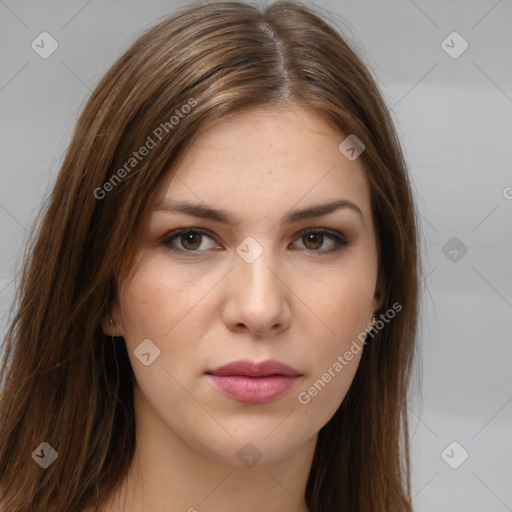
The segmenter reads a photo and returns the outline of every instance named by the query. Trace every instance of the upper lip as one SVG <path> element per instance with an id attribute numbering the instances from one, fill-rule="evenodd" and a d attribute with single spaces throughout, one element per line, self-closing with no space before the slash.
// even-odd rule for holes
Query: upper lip
<path id="1" fill-rule="evenodd" d="M 206 373 L 218 376 L 231 376 L 235 375 L 257 377 L 276 375 L 291 376 L 300 376 L 301 374 L 298 370 L 286 364 L 279 361 L 271 359 L 258 363 L 248 360 L 244 360 L 234 361 L 206 372 Z"/>

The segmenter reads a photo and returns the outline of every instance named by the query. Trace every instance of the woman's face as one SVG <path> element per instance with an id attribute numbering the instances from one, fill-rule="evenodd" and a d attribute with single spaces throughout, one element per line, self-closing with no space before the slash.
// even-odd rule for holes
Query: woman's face
<path id="1" fill-rule="evenodd" d="M 124 336 L 135 376 L 135 409 L 139 428 L 143 424 L 165 443 L 182 443 L 209 458 L 240 466 L 248 455 L 262 458 L 259 464 L 284 459 L 317 434 L 339 407 L 353 380 L 362 352 L 361 333 L 369 327 L 371 315 L 380 305 L 376 287 L 378 259 L 368 185 L 360 158 L 350 162 L 337 147 L 347 136 L 335 131 L 315 114 L 300 109 L 283 112 L 259 109 L 246 111 L 209 129 L 194 143 L 172 178 L 168 178 L 150 216 L 147 240 L 129 277 L 120 283 L 118 299 L 113 315 L 117 335 Z M 305 215 L 310 209 L 340 201 L 340 207 L 316 216 Z M 210 375 L 218 367 L 242 360 L 253 364 L 224 371 L 224 375 Z M 271 359 L 295 369 L 289 373 L 274 364 L 258 368 L 257 364 Z"/>

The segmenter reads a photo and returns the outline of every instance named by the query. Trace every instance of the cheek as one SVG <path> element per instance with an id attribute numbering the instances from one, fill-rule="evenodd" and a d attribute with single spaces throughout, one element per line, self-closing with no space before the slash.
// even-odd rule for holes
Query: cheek
<path id="1" fill-rule="evenodd" d="M 305 409 L 312 420 L 319 426 L 328 421 L 336 411 L 349 390 L 357 370 L 364 348 L 364 335 L 370 319 L 372 300 L 374 296 L 376 275 L 371 271 L 373 267 L 357 263 L 343 271 L 330 273 L 330 277 L 310 288 L 305 300 L 326 327 L 316 334 L 311 332 L 310 339 L 314 340 L 314 347 L 307 348 L 311 371 L 298 391 L 297 400 Z"/>
<path id="2" fill-rule="evenodd" d="M 120 301 L 123 324 L 127 344 L 136 344 L 146 338 L 152 339 L 160 343 L 179 332 L 189 340 L 196 339 L 182 331 L 186 329 L 194 329 L 197 324 L 193 317 L 202 297 L 207 289 L 212 286 L 211 278 L 203 281 L 193 279 L 182 272 L 170 272 L 162 258 L 154 257 L 147 257 L 141 263 L 126 286 L 121 291 Z"/>
<path id="3" fill-rule="evenodd" d="M 373 272 L 366 267 L 355 265 L 351 267 L 326 273 L 324 278 L 316 281 L 314 285 L 306 279 L 302 288 L 297 290 L 297 294 L 316 316 L 324 326 L 322 340 L 326 340 L 328 347 L 342 348 L 347 341 L 355 337 L 367 327 L 370 319 L 372 302 L 375 292 L 375 281 L 376 277 Z"/>
<path id="4" fill-rule="evenodd" d="M 124 331 L 124 337 L 132 367 L 138 384 L 147 400 L 152 403 L 153 408 L 165 416 L 165 408 L 170 405 L 178 407 L 179 401 L 183 402 L 189 398 L 178 382 L 184 382 L 191 370 L 202 371 L 197 355 L 203 334 L 201 330 L 211 319 L 205 305 L 207 301 L 205 295 L 214 283 L 213 277 L 195 280 L 183 272 L 169 270 L 169 266 L 162 258 L 149 256 L 143 259 L 129 280 L 120 290 L 120 309 Z M 137 354 L 146 353 L 149 349 L 151 363 L 147 367 Z M 156 349 L 150 344 L 140 345 L 144 340 L 149 340 L 155 345 Z M 153 360 L 153 354 L 159 354 Z M 141 346 L 148 347 L 141 351 Z"/>
<path id="5" fill-rule="evenodd" d="M 359 296 L 347 295 L 345 299 L 352 298 L 346 302 L 342 295 L 338 294 L 339 300 L 333 303 L 331 309 L 326 309 L 325 321 L 335 333 L 328 336 L 315 336 L 315 348 L 308 351 L 308 358 L 310 362 L 310 371 L 297 393 L 297 401 L 304 409 L 305 413 L 313 424 L 312 429 L 318 429 L 325 425 L 334 414 L 344 399 L 354 379 L 364 348 L 364 330 L 368 323 L 367 312 L 371 294 L 363 294 Z"/>
<path id="6" fill-rule="evenodd" d="M 297 392 L 296 396 L 299 408 L 303 408 L 305 418 L 309 418 L 309 429 L 315 431 L 320 429 L 330 420 L 343 401 L 354 379 L 364 348 L 364 329 L 367 325 L 368 320 L 367 316 L 368 306 L 371 300 L 371 293 L 360 288 L 356 291 L 348 287 L 339 289 L 337 294 L 330 297 L 337 299 L 331 302 L 329 307 L 325 301 L 325 315 L 324 320 L 335 333 L 330 335 L 314 337 L 314 348 L 308 349 L 308 358 L 310 362 L 310 371 Z M 362 332 L 363 336 L 357 338 Z"/>

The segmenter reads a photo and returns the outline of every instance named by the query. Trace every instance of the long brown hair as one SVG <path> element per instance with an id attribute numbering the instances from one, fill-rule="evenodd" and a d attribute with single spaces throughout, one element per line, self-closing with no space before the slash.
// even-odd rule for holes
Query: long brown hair
<path id="1" fill-rule="evenodd" d="M 169 174 L 201 131 L 243 109 L 259 106 L 282 108 L 297 106 L 315 110 L 344 134 L 355 134 L 366 147 L 361 157 L 369 182 L 379 250 L 379 278 L 385 289 L 383 310 L 397 302 L 402 311 L 367 343 L 350 391 L 333 417 L 320 431 L 306 489 L 306 502 L 311 512 L 356 511 L 411 511 L 407 401 L 414 362 L 420 265 L 417 246 L 417 219 L 404 157 L 388 111 L 372 75 L 333 25 L 301 3 L 280 2 L 261 7 L 235 2 L 209 2 L 186 7 L 143 33 L 110 69 L 93 92 L 79 120 L 33 241 L 28 245 L 14 312 L 4 344 L 4 361 L 1 369 L 0 436 L 0 504 L 10 512 L 51 510 L 66 512 L 104 503 L 128 472 L 134 450 L 133 372 L 123 342 L 115 359 L 111 341 L 102 331 L 101 322 L 116 295 L 116 285 L 128 271 L 144 234 L 147 208 L 163 178 Z M 59 456 L 46 470 L 34 462 L 33 450 L 47 449 L 46 441 Z"/>

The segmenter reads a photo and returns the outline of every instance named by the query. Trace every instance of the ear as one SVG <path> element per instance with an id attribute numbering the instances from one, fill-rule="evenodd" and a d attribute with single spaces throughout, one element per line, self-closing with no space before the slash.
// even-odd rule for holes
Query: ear
<path id="1" fill-rule="evenodd" d="M 102 329 L 105 335 L 112 336 L 124 336 L 124 331 L 120 313 L 120 309 L 116 300 L 110 309 L 110 310 L 106 312 L 102 318 Z"/>

